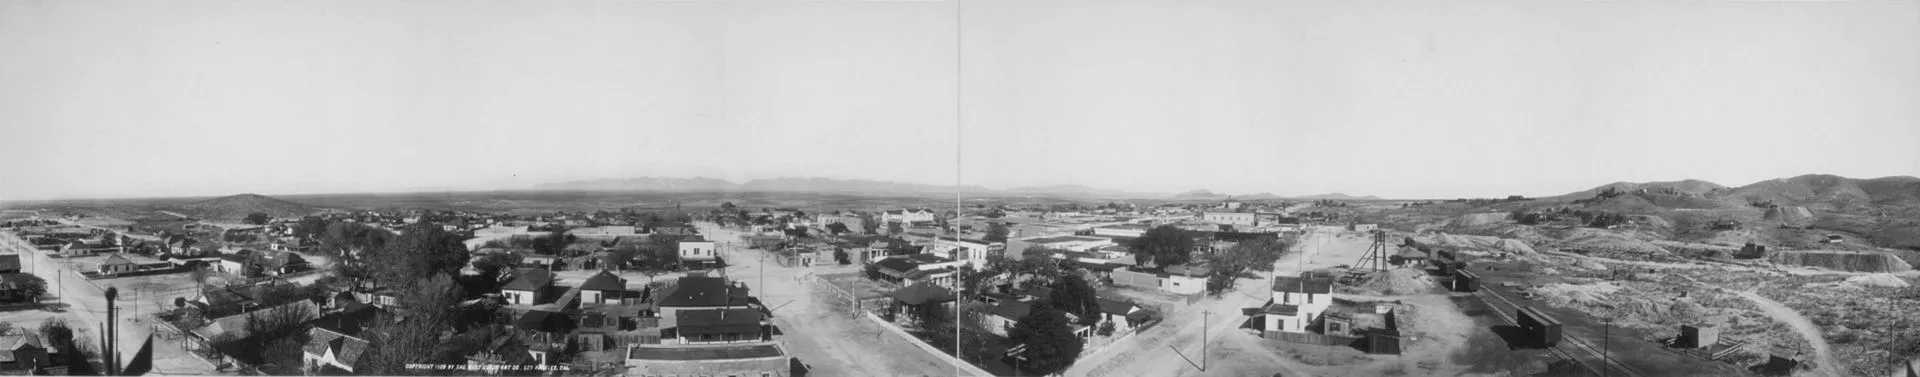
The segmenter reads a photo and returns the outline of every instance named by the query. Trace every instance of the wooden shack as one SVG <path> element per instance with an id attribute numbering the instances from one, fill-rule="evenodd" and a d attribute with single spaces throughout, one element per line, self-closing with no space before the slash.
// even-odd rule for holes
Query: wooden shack
<path id="1" fill-rule="evenodd" d="M 1713 345 L 1719 342 L 1719 330 L 1717 326 L 1709 325 L 1683 325 L 1680 330 L 1680 334 L 1675 343 L 1676 347 L 1683 348 L 1701 348 Z"/>
<path id="2" fill-rule="evenodd" d="M 1542 347 L 1553 347 L 1561 340 L 1562 323 L 1534 307 L 1529 306 L 1518 309 L 1516 314 L 1518 325 L 1527 332 L 1527 339 Z"/>

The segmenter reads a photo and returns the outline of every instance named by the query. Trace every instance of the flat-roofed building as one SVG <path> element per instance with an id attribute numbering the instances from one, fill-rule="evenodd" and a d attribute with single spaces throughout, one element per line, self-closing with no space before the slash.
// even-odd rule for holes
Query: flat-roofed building
<path id="1" fill-rule="evenodd" d="M 627 376 L 721 376 L 756 377 L 785 377 L 793 375 L 791 359 L 779 344 L 772 342 L 765 343 L 706 345 L 660 346 L 646 345 L 629 347 L 625 361 Z"/>

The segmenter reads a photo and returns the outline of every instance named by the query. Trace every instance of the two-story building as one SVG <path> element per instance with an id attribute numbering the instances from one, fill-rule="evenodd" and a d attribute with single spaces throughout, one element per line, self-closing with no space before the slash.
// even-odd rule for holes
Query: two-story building
<path id="1" fill-rule="evenodd" d="M 1265 331 L 1294 332 L 1306 332 L 1310 327 L 1332 305 L 1333 297 L 1332 289 L 1333 277 L 1303 273 L 1297 277 L 1274 277 L 1271 301 L 1260 311 Z"/>

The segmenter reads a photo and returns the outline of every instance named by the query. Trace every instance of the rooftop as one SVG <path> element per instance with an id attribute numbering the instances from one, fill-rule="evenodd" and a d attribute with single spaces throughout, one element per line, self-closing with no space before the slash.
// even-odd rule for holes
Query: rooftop
<path id="1" fill-rule="evenodd" d="M 647 360 L 722 360 L 784 357 L 785 353 L 779 346 L 772 344 L 752 344 L 746 345 L 654 347 L 644 346 L 631 348 L 628 353 L 628 359 Z"/>
<path id="2" fill-rule="evenodd" d="M 1272 291 L 1281 292 L 1310 293 L 1331 293 L 1333 281 L 1332 277 L 1319 276 L 1293 277 L 1275 276 Z"/>
<path id="3" fill-rule="evenodd" d="M 745 306 L 749 292 L 746 288 L 732 286 L 724 277 L 688 276 L 677 280 L 676 288 L 661 300 L 660 306 L 694 307 L 713 306 L 725 306 L 734 305 Z"/>

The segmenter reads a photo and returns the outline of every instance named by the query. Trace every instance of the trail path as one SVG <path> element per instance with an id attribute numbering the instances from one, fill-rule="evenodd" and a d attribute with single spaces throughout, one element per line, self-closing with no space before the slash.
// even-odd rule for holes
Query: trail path
<path id="1" fill-rule="evenodd" d="M 1809 342 L 1816 354 L 1818 369 L 1823 375 L 1837 376 L 1842 375 L 1831 353 L 1831 348 L 1824 338 L 1820 329 L 1814 324 L 1795 310 L 1781 303 L 1764 297 L 1750 291 L 1732 291 L 1737 295 L 1754 303 L 1766 314 L 1773 319 L 1787 324 Z"/>

